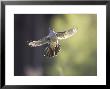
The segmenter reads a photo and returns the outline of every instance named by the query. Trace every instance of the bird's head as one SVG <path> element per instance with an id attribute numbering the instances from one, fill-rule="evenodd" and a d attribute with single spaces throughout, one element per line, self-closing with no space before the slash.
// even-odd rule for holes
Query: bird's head
<path id="1" fill-rule="evenodd" d="M 55 33 L 54 28 L 53 29 L 50 25 L 49 27 L 49 33 Z"/>

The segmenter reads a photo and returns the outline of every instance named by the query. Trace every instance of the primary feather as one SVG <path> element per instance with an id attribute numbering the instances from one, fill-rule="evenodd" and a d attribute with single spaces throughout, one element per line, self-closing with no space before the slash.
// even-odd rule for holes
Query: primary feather
<path id="1" fill-rule="evenodd" d="M 76 28 L 72 28 L 68 30 L 63 32 L 57 32 L 57 34 L 56 34 L 59 40 L 66 39 L 74 35 L 77 31 L 77 29 Z"/>
<path id="2" fill-rule="evenodd" d="M 31 47 L 34 47 L 41 46 L 48 43 L 49 41 L 48 37 L 45 37 L 37 41 L 31 41 L 27 44 Z"/>

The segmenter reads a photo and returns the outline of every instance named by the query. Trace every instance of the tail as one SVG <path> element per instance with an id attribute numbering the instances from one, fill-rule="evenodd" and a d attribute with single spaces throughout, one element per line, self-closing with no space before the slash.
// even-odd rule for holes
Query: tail
<path id="1" fill-rule="evenodd" d="M 60 50 L 60 44 L 57 44 L 59 45 L 55 45 L 57 46 L 53 48 L 50 46 L 46 47 L 44 51 L 44 56 L 51 57 L 53 57 L 57 55 Z"/>

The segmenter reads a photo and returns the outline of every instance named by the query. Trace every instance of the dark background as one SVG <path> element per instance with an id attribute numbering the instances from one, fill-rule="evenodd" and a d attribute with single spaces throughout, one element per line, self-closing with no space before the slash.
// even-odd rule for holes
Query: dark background
<path id="1" fill-rule="evenodd" d="M 15 14 L 14 17 L 14 75 L 17 76 L 30 75 L 46 75 L 45 70 L 46 70 L 45 68 L 47 67 L 45 67 L 47 63 L 44 62 L 48 62 L 48 58 L 46 61 L 44 56 L 43 58 L 43 52 L 42 52 L 45 46 L 46 45 L 35 48 L 28 47 L 26 44 L 27 41 L 34 40 L 38 40 L 47 35 L 48 35 L 49 30 L 48 29 L 50 24 L 50 20 L 53 15 L 46 15 L 36 14 L 38 15 L 34 14 Z M 37 70 L 36 71 L 36 72 L 33 71 Z"/>

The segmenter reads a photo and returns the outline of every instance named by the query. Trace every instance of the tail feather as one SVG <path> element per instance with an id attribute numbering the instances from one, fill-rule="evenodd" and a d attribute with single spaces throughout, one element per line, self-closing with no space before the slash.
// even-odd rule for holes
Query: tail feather
<path id="1" fill-rule="evenodd" d="M 58 44 L 57 46 L 53 48 L 50 46 L 46 47 L 44 51 L 44 55 L 49 57 L 53 57 L 58 54 L 58 53 L 60 50 L 60 45 Z"/>

